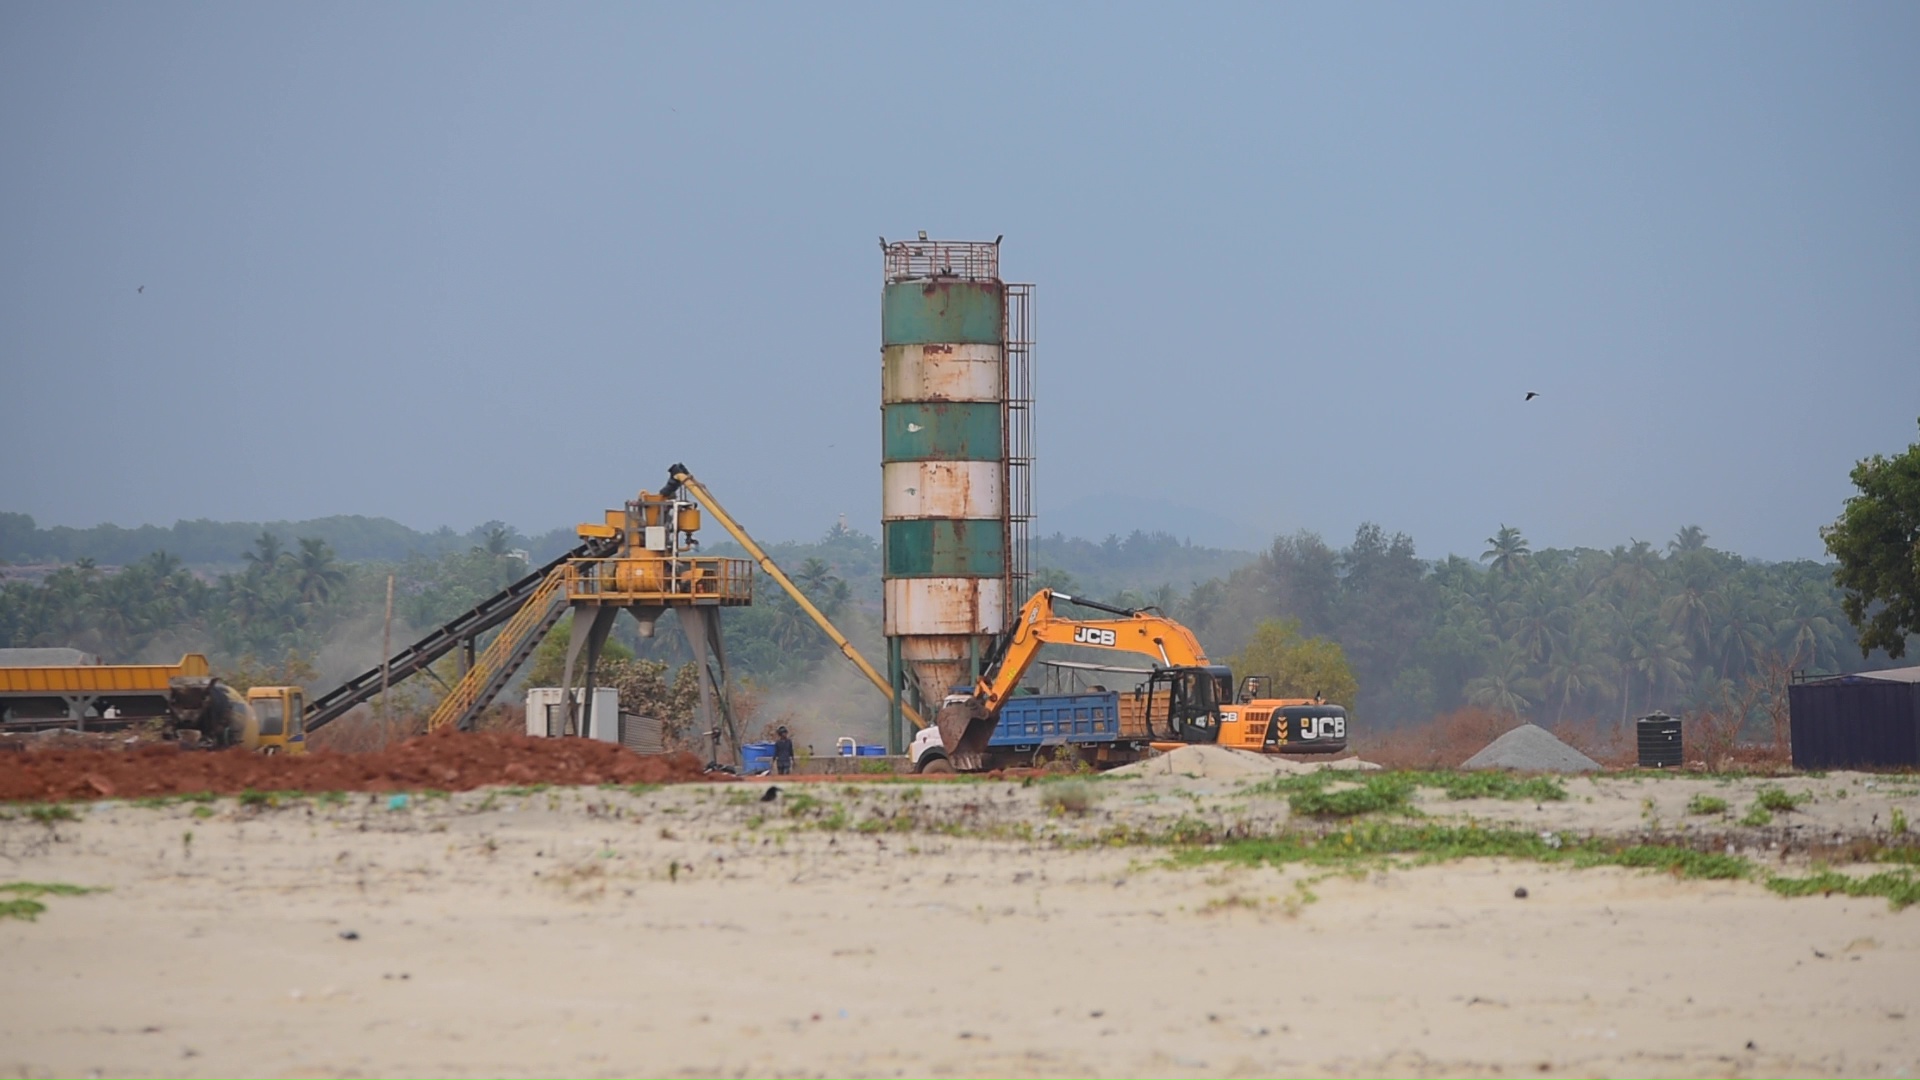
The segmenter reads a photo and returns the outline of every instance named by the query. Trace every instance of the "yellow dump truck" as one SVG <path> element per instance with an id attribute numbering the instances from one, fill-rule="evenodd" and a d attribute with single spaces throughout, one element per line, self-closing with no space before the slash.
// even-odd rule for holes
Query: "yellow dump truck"
<path id="1" fill-rule="evenodd" d="M 242 695 L 213 676 L 205 655 L 189 653 L 176 664 L 142 665 L 75 664 L 54 666 L 0 666 L 0 730 L 25 731 L 65 728 L 80 730 L 114 730 L 157 719 L 169 734 L 216 746 L 241 745 L 271 753 L 305 751 L 304 692 L 298 687 L 254 687 Z"/>

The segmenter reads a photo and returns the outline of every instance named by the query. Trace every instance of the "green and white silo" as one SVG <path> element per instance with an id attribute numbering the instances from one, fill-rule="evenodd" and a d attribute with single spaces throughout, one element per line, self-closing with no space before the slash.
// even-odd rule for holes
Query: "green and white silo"
<path id="1" fill-rule="evenodd" d="M 919 702 L 928 718 L 950 688 L 969 682 L 1024 596 L 1027 524 L 1030 518 L 1030 286 L 1006 284 L 998 274 L 999 244 L 922 240 L 883 244 L 882 359 L 883 572 L 890 675 L 896 688 Z M 889 736 L 897 744 L 904 734 L 896 721 Z"/>

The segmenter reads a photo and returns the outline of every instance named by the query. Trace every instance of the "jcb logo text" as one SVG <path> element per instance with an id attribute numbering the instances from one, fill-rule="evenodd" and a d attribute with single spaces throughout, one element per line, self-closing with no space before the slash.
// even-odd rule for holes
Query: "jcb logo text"
<path id="1" fill-rule="evenodd" d="M 1075 630 L 1073 640 L 1075 644 L 1080 644 L 1107 647 L 1114 647 L 1116 643 L 1116 635 L 1113 630 L 1088 627 L 1080 627 Z"/>
<path id="2" fill-rule="evenodd" d="M 1341 739 L 1345 738 L 1345 717 L 1323 716 L 1321 717 L 1301 717 L 1296 721 L 1298 737 L 1301 741 L 1310 741 L 1324 738 Z"/>

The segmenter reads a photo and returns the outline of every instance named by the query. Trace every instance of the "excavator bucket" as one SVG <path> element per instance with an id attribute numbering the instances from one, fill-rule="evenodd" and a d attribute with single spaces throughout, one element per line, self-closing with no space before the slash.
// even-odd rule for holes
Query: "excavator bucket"
<path id="1" fill-rule="evenodd" d="M 983 760 L 989 742 L 997 725 L 997 717 L 991 716 L 973 699 L 945 703 L 936 715 L 935 723 L 940 733 L 943 745 L 949 759 L 961 770 L 977 768 Z"/>

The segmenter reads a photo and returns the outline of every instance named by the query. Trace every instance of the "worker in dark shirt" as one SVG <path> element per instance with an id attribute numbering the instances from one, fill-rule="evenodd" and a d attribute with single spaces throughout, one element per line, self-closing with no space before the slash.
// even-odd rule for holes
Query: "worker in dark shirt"
<path id="1" fill-rule="evenodd" d="M 777 738 L 774 744 L 774 755 L 775 769 L 778 774 L 785 775 L 791 773 L 794 759 L 794 746 L 788 730 L 784 725 L 776 729 Z"/>

